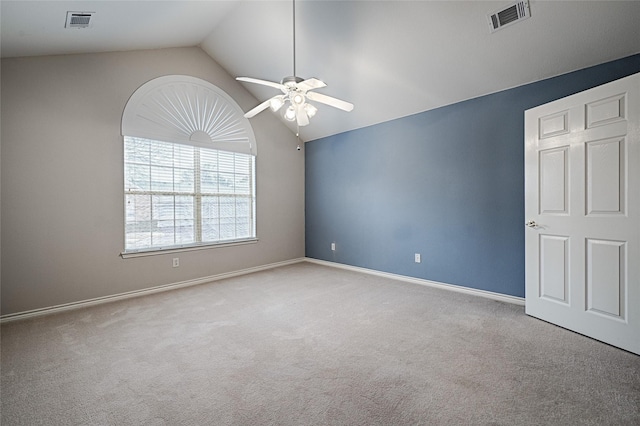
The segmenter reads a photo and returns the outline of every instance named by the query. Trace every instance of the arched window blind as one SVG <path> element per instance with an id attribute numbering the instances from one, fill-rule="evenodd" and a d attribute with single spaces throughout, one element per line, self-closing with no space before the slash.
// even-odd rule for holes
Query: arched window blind
<path id="1" fill-rule="evenodd" d="M 255 137 L 248 119 L 244 118 L 242 110 L 232 98 L 219 88 L 208 82 L 191 76 L 171 75 L 154 79 L 144 84 L 133 93 L 124 110 L 122 121 L 122 135 L 170 142 L 256 155 Z"/>
<path id="2" fill-rule="evenodd" d="M 149 81 L 134 92 L 123 111 L 122 134 L 124 138 L 125 255 L 135 253 L 255 240 L 255 168 L 256 146 L 252 128 L 239 106 L 225 92 L 208 82 L 190 76 L 170 75 Z"/>

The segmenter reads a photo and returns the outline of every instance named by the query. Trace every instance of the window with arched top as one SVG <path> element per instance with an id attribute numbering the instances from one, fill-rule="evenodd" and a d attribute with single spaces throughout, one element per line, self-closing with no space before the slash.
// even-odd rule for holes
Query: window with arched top
<path id="1" fill-rule="evenodd" d="M 122 120 L 122 132 L 124 144 L 125 249 L 122 255 L 161 250 L 202 247 L 210 245 L 254 241 L 256 237 L 255 173 L 256 145 L 252 128 L 238 104 L 222 90 L 206 81 L 189 76 L 171 75 L 150 80 L 135 91 L 125 107 Z"/>

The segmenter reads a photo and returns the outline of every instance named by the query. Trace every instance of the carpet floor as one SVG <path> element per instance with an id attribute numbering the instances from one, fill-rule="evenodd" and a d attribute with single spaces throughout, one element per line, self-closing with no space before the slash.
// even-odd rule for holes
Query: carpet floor
<path id="1" fill-rule="evenodd" d="M 640 357 L 525 315 L 523 307 L 481 298 L 308 263 L 301 263 L 216 282 L 87 308 L 2 324 L 1 333 L 1 425 L 510 425 L 640 425 Z"/>

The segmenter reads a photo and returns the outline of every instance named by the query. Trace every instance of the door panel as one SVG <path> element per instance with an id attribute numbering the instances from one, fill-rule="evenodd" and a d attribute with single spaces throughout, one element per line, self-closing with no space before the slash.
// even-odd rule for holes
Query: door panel
<path id="1" fill-rule="evenodd" d="M 539 151 L 539 170 L 540 214 L 568 214 L 568 146 Z"/>
<path id="2" fill-rule="evenodd" d="M 587 197 L 587 215 L 600 214 L 623 214 L 624 189 L 626 178 L 624 171 L 625 156 L 624 151 L 624 139 L 616 138 L 602 141 L 590 142 L 586 144 L 586 151 L 587 161 L 586 165 Z"/>
<path id="3" fill-rule="evenodd" d="M 624 273 L 625 242 L 587 239 L 587 310 L 623 319 L 624 294 L 626 289 Z"/>
<path id="4" fill-rule="evenodd" d="M 568 284 L 569 280 L 568 249 L 569 238 L 565 237 L 546 235 L 540 235 L 540 297 L 564 303 L 568 303 Z"/>
<path id="5" fill-rule="evenodd" d="M 525 236 L 526 256 L 526 313 L 531 315 L 633 352 L 640 355 L 640 73 L 530 110 L 525 112 L 525 210 L 527 225 Z"/>
<path id="6" fill-rule="evenodd" d="M 625 94 L 622 94 L 592 102 L 586 104 L 587 128 L 591 128 L 596 126 L 609 124 L 613 122 L 625 119 L 625 105 L 626 103 Z"/>

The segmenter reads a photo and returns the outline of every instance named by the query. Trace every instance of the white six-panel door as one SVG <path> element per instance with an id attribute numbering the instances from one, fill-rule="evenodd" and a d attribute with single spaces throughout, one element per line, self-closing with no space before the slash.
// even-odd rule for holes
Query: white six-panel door
<path id="1" fill-rule="evenodd" d="M 533 316 L 635 353 L 640 355 L 640 73 L 525 111 L 525 183 L 526 313 Z"/>

